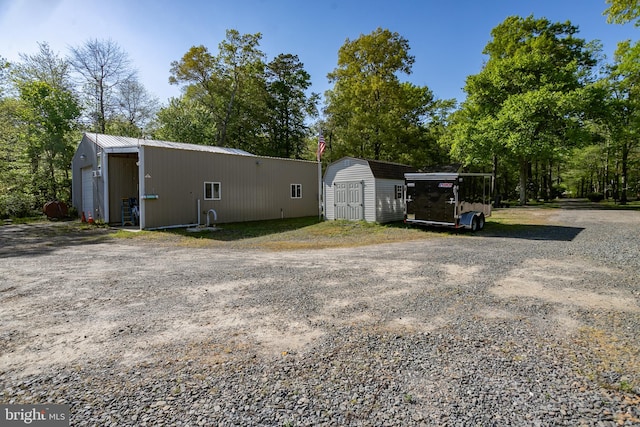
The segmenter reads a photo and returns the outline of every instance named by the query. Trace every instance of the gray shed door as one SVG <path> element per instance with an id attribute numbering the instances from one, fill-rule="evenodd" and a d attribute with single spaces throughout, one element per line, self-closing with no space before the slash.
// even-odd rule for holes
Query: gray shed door
<path id="1" fill-rule="evenodd" d="M 335 219 L 357 220 L 361 220 L 364 218 L 363 213 L 363 188 L 361 182 L 335 182 L 334 187 Z"/>
<path id="2" fill-rule="evenodd" d="M 82 169 L 81 183 L 82 191 L 82 210 L 88 219 L 89 213 L 91 213 L 93 217 L 93 174 L 92 167 L 90 166 Z"/>

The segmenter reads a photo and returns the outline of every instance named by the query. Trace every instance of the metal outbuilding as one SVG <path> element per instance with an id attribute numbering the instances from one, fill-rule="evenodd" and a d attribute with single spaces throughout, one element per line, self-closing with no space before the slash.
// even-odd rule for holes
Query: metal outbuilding
<path id="1" fill-rule="evenodd" d="M 404 173 L 416 171 L 412 166 L 395 163 L 349 157 L 345 157 L 328 165 L 323 180 L 324 205 L 325 219 L 330 220 L 343 219 L 382 223 L 404 220 Z"/>
<path id="2" fill-rule="evenodd" d="M 223 223 L 318 215 L 318 189 L 317 162 L 257 156 L 242 150 L 210 146 L 124 137 L 85 132 L 72 161 L 72 190 L 73 206 L 87 217 L 113 224 L 132 224 L 144 229 L 196 226 L 210 222 Z"/>

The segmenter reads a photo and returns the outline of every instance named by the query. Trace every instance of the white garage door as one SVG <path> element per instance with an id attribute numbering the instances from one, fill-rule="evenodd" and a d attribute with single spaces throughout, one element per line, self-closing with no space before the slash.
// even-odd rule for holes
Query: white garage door
<path id="1" fill-rule="evenodd" d="M 82 169 L 81 186 L 82 184 L 82 210 L 88 218 L 90 212 L 93 217 L 93 172 L 91 166 Z"/>

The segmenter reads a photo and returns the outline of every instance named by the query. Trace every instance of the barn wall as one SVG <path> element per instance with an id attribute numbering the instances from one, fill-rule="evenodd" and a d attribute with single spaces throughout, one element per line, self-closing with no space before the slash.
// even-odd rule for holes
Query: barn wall
<path id="1" fill-rule="evenodd" d="M 306 161 L 181 150 L 144 146 L 142 164 L 145 171 L 141 171 L 145 194 L 158 195 L 157 199 L 144 199 L 145 228 L 198 223 L 197 200 L 201 202 L 201 224 L 206 221 L 206 214 L 211 208 L 217 212 L 217 223 L 223 223 L 309 216 L 318 215 L 318 181 L 316 163 Z M 204 182 L 219 182 L 221 186 L 221 200 L 204 200 Z M 291 198 L 291 184 L 302 184 L 302 199 Z"/>

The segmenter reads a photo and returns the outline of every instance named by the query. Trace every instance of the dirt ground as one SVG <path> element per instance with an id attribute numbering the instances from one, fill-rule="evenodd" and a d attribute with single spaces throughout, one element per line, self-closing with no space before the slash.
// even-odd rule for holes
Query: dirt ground
<path id="1" fill-rule="evenodd" d="M 354 325 L 401 331 L 432 331 L 461 315 L 454 304 L 421 313 L 404 309 L 406 302 L 429 287 L 442 289 L 479 288 L 483 295 L 506 303 L 477 305 L 478 318 L 514 317 L 507 303 L 510 299 L 527 299 L 555 307 L 546 324 L 552 334 L 570 333 L 585 325 L 579 310 L 619 311 L 636 317 L 640 311 L 639 293 L 630 284 L 635 265 L 623 265 L 628 261 L 615 245 L 605 249 L 611 260 L 590 251 L 591 241 L 584 241 L 592 232 L 596 242 L 604 224 L 614 230 L 621 224 L 640 229 L 640 212 L 564 209 L 544 214 L 557 229 L 514 229 L 514 236 L 492 233 L 490 226 L 483 233 L 460 235 L 443 234 L 435 239 L 356 248 L 277 252 L 178 247 L 166 243 L 111 238 L 102 230 L 66 234 L 55 230 L 64 224 L 8 225 L 0 227 L 0 371 L 15 377 L 34 374 L 61 366 L 85 365 L 91 361 L 107 359 L 130 365 L 163 357 L 167 345 L 185 357 L 221 358 L 237 349 L 264 355 L 304 350 L 337 326 Z M 224 338 L 226 350 L 203 352 L 197 345 L 212 336 Z M 615 265 L 616 256 L 623 256 L 622 265 Z"/>

